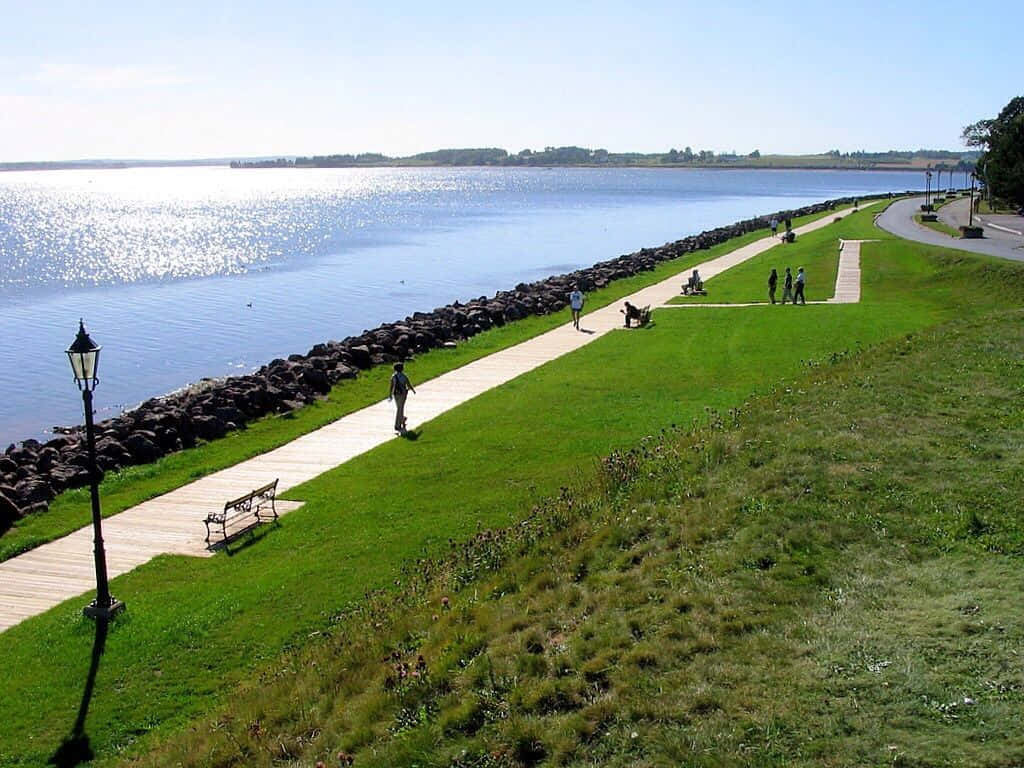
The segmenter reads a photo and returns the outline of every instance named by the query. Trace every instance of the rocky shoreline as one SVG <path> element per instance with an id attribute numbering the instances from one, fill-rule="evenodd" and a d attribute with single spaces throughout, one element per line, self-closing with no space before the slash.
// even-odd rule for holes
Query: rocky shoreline
<path id="1" fill-rule="evenodd" d="M 442 346 L 450 346 L 488 329 L 532 315 L 545 315 L 564 310 L 574 283 L 587 293 L 607 286 L 610 282 L 654 269 L 659 263 L 713 246 L 749 232 L 768 228 L 772 213 L 708 231 L 654 248 L 647 248 L 567 274 L 554 276 L 464 303 L 456 302 L 429 312 L 417 312 L 401 321 L 386 324 L 359 335 L 315 345 L 308 353 L 274 360 L 252 374 L 205 381 L 165 396 L 147 400 L 133 410 L 97 423 L 97 461 L 100 474 L 154 461 L 167 454 L 226 435 L 265 415 L 293 411 L 326 395 L 334 385 L 376 365 L 389 364 Z M 82 427 L 73 427 L 44 443 L 31 439 L 10 445 L 0 457 L 0 536 L 20 518 L 46 510 L 53 499 L 64 490 L 86 486 L 89 482 L 89 463 Z M 787 213 L 793 217 L 817 213 L 854 202 L 854 198 L 841 198 L 798 208 Z"/>

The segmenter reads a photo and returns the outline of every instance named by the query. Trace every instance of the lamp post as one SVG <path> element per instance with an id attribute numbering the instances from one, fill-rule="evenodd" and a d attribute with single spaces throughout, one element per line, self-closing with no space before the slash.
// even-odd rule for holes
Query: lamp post
<path id="1" fill-rule="evenodd" d="M 932 170 L 926 170 L 926 206 L 930 205 L 930 194 L 931 186 Z"/>
<path id="2" fill-rule="evenodd" d="M 91 505 L 94 534 L 94 553 L 97 587 L 97 598 L 83 609 L 83 613 L 90 618 L 107 620 L 124 608 L 124 603 L 110 596 L 101 526 L 101 517 L 98 485 L 99 481 L 95 447 L 92 393 L 98 383 L 97 372 L 100 347 L 94 344 L 84 328 L 84 323 L 80 321 L 80 328 L 72 345 L 66 350 L 76 382 L 82 394 L 85 419 L 87 448 L 89 461 Z"/>
<path id="3" fill-rule="evenodd" d="M 969 226 L 973 227 L 974 198 L 974 194 L 976 174 L 972 172 L 971 175 L 970 196 L 969 211 Z"/>

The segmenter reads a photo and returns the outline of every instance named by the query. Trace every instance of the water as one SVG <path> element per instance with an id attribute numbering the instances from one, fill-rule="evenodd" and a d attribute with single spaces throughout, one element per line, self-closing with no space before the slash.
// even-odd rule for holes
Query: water
<path id="1" fill-rule="evenodd" d="M 622 169 L 238 169 L 188 168 L 0 173 L 0 441 L 0 446 L 28 437 L 44 437 L 50 426 L 81 423 L 81 405 L 63 350 L 73 341 L 79 316 L 102 349 L 96 404 L 100 419 L 206 376 L 247 372 L 268 361 L 457 300 L 466 300 L 745 218 L 830 198 L 906 189 L 918 177 L 897 172 Z"/>

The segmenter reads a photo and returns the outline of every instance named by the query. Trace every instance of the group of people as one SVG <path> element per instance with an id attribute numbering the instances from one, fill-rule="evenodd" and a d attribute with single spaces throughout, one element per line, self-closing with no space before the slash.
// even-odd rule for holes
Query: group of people
<path id="1" fill-rule="evenodd" d="M 802 305 L 806 304 L 804 293 L 806 278 L 804 268 L 799 266 L 795 279 L 790 267 L 786 267 L 783 285 L 783 291 L 781 303 L 785 304 L 788 300 L 795 306 L 798 302 Z M 768 294 L 771 304 L 776 304 L 776 293 L 779 276 L 776 269 L 772 267 L 768 280 Z"/>

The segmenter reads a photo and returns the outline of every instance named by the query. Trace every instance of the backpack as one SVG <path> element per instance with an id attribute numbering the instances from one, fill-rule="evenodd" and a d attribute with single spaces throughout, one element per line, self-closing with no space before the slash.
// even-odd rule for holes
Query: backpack
<path id="1" fill-rule="evenodd" d="M 401 372 L 396 372 L 392 378 L 394 395 L 403 395 L 407 393 L 408 389 L 408 378 Z"/>

